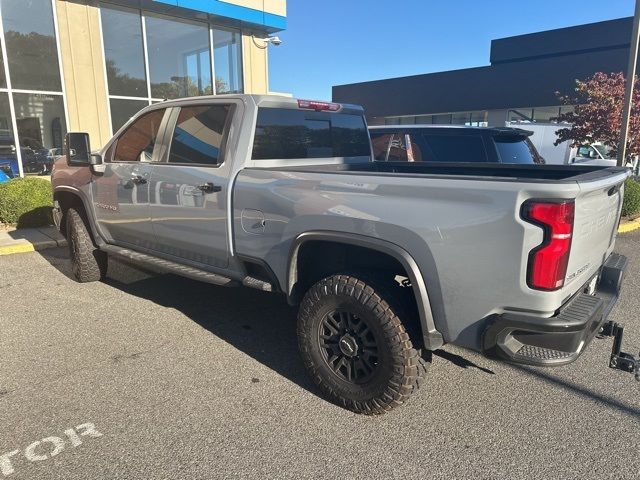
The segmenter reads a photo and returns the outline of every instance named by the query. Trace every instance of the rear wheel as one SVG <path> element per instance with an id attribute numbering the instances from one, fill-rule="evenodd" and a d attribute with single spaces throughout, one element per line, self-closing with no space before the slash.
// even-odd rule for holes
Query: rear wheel
<path id="1" fill-rule="evenodd" d="M 98 281 L 105 277 L 107 269 L 107 256 L 105 252 L 100 251 L 94 243 L 88 230 L 85 213 L 74 208 L 69 208 L 66 213 L 66 236 L 69 248 L 73 274 L 78 282 L 84 283 Z"/>
<path id="2" fill-rule="evenodd" d="M 380 414 L 404 403 L 417 389 L 426 372 L 429 361 L 423 358 L 414 347 L 400 317 L 403 307 L 395 302 L 395 297 L 383 282 L 360 275 L 334 275 L 321 280 L 308 291 L 301 305 L 298 320 L 298 336 L 301 353 L 306 367 L 318 387 L 334 402 L 358 413 L 371 414 Z"/>

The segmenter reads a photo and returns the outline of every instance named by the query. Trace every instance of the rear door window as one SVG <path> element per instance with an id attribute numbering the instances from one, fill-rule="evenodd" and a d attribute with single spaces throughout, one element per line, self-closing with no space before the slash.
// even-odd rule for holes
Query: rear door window
<path id="1" fill-rule="evenodd" d="M 210 105 L 204 106 L 182 107 L 179 114 L 173 134 L 169 159 L 169 163 L 211 165 L 219 165 L 222 161 L 222 149 L 225 137 L 225 129 L 230 117 L 231 105 Z"/>
<path id="2" fill-rule="evenodd" d="M 518 136 L 496 136 L 494 140 L 500 161 L 506 164 L 532 164 L 539 163 L 538 158 L 533 145 L 526 137 Z"/>
<path id="3" fill-rule="evenodd" d="M 252 156 L 253 160 L 302 159 L 342 157 L 370 157 L 371 153 L 370 142 L 364 119 L 361 115 L 310 111 L 304 110 L 277 108 L 259 108 Z"/>
<path id="4" fill-rule="evenodd" d="M 432 134 L 424 134 L 423 138 L 431 153 L 429 161 L 455 163 L 464 163 L 468 162 L 479 163 L 488 162 L 488 158 L 483 139 L 481 135 L 454 135 Z"/>

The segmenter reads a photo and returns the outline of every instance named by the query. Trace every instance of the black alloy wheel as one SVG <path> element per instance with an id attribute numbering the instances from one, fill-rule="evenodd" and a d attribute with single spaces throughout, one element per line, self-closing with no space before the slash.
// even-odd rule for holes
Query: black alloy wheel
<path id="1" fill-rule="evenodd" d="M 358 384 L 366 383 L 377 371 L 379 356 L 379 346 L 373 331 L 365 320 L 352 312 L 335 310 L 326 314 L 320 325 L 319 336 L 323 357 L 327 364 L 337 376 L 346 381 Z"/>
<path id="2" fill-rule="evenodd" d="M 297 332 L 300 351 L 306 368 L 314 382 L 331 401 L 355 412 L 372 415 L 384 413 L 406 402 L 419 387 L 426 373 L 431 357 L 431 352 L 420 353 L 414 346 L 404 324 L 415 321 L 405 313 L 401 292 L 397 291 L 386 279 L 364 273 L 332 275 L 321 280 L 308 290 L 300 306 Z"/>

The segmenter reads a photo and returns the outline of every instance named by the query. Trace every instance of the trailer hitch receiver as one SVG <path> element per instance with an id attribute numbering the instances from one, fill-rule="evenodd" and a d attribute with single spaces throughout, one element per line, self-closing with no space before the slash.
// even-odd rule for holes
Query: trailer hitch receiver
<path id="1" fill-rule="evenodd" d="M 613 337 L 614 339 L 609 364 L 610 368 L 623 371 L 634 374 L 636 380 L 640 381 L 640 359 L 628 353 L 621 352 L 622 343 L 624 331 L 624 326 L 612 321 L 607 321 L 602 327 L 599 333 L 599 337 Z"/>

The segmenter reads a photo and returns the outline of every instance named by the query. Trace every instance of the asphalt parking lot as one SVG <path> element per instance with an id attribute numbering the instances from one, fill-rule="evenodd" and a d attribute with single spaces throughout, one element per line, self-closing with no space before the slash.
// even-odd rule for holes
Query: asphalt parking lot
<path id="1" fill-rule="evenodd" d="M 552 370 L 505 365 L 461 349 L 448 347 L 434 359 L 425 388 L 404 407 L 380 418 L 358 416 L 325 401 L 307 378 L 296 351 L 295 313 L 280 297 L 245 289 L 223 289 L 171 276 L 153 276 L 114 262 L 107 282 L 81 285 L 70 279 L 66 251 L 57 249 L 0 258 L 0 478 L 30 479 L 155 478 L 495 478 L 638 478 L 640 474 L 640 384 L 629 375 L 606 368 L 611 340 L 596 340 L 577 363 Z M 640 231 L 619 237 L 617 250 L 632 259 L 625 289 L 612 318 L 626 325 L 625 347 L 638 353 L 640 342 Z"/>

